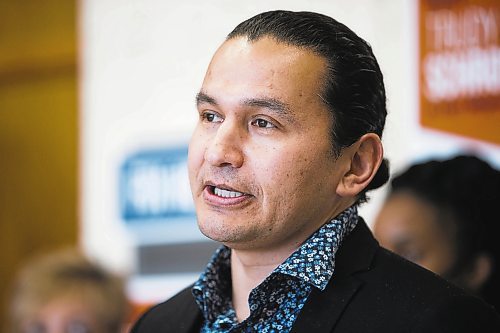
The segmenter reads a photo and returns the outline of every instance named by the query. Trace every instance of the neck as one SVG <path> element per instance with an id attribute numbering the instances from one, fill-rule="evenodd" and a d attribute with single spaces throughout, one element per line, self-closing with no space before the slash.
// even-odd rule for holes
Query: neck
<path id="1" fill-rule="evenodd" d="M 288 256 L 285 257 L 273 255 L 269 257 L 260 255 L 256 257 L 254 253 L 249 253 L 246 251 L 237 250 L 233 249 L 231 253 L 231 266 L 232 288 L 232 298 L 238 321 L 242 321 L 250 315 L 250 311 L 248 301 L 249 295 L 251 291 L 265 280 L 277 266 L 283 262 Z"/>
<path id="2" fill-rule="evenodd" d="M 232 288 L 232 299 L 237 318 L 240 322 L 246 319 L 250 314 L 248 299 L 251 291 L 265 280 L 272 272 L 277 267 L 287 259 L 293 252 L 299 248 L 302 244 L 314 231 L 314 229 L 295 242 L 291 242 L 284 245 L 263 249 L 254 249 L 237 248 L 231 247 L 231 266 Z M 351 205 L 347 203 L 342 209 L 338 209 L 338 213 L 331 215 L 334 217 Z M 328 221 L 332 218 L 324 220 Z"/>

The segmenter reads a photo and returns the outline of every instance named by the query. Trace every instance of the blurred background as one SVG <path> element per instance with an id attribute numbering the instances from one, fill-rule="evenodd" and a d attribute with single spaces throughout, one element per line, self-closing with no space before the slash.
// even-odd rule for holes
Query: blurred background
<path id="1" fill-rule="evenodd" d="M 238 3 L 227 0 L 202 1 L 126 0 L 1 0 L 0 6 L 0 296 L 3 311 L 8 287 L 15 273 L 26 259 L 34 254 L 67 245 L 75 245 L 109 269 L 127 277 L 127 295 L 138 308 L 164 299 L 196 279 L 217 244 L 207 241 L 197 229 L 186 172 L 187 143 L 197 118 L 194 100 L 211 57 L 216 49 L 236 24 L 264 10 L 279 9 L 316 11 L 332 16 L 348 26 L 372 45 L 385 77 L 389 112 L 383 141 L 393 174 L 418 161 L 467 153 L 479 156 L 496 167 L 500 168 L 500 2 L 492 0 L 358 0 L 355 7 L 350 0 L 260 0 Z M 383 187 L 372 194 L 370 202 L 361 207 L 361 213 L 371 226 L 387 191 Z"/>

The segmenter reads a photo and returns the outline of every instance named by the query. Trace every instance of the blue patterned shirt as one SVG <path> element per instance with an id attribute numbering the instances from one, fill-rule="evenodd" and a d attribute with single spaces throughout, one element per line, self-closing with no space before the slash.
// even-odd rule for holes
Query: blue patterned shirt
<path id="1" fill-rule="evenodd" d="M 249 298 L 250 316 L 242 322 L 237 321 L 236 313 L 232 305 L 231 274 L 230 262 L 231 250 L 223 245 L 214 254 L 207 267 L 193 287 L 192 291 L 198 305 L 203 313 L 204 321 L 201 332 L 206 333 L 238 332 L 283 333 L 289 332 L 313 288 L 325 289 L 334 272 L 335 264 L 335 255 L 343 238 L 356 226 L 358 219 L 357 208 L 352 206 L 318 230 L 268 276 L 263 282 L 251 291 Z"/>

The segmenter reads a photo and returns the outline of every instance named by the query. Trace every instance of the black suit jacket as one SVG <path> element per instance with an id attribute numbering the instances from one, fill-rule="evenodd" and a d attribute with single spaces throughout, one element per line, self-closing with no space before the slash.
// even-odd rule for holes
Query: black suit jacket
<path id="1" fill-rule="evenodd" d="M 364 222 L 360 220 L 355 228 L 344 241 L 336 256 L 336 266 L 334 275 L 325 290 L 321 291 L 314 288 L 292 329 L 292 333 L 309 333 L 346 332 L 359 333 L 372 332 L 380 333 L 423 332 L 427 333 L 436 332 L 493 332 L 500 333 L 500 318 L 493 308 L 476 298 L 451 285 L 436 275 L 380 247 Z M 144 314 L 135 325 L 131 333 L 171 332 L 176 333 L 199 332 L 203 318 L 189 287 L 167 301 L 154 307 Z"/>

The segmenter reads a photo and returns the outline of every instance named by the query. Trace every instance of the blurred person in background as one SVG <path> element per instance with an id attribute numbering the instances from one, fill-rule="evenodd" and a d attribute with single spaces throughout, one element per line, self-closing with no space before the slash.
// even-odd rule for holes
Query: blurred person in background
<path id="1" fill-rule="evenodd" d="M 37 257 L 26 263 L 19 273 L 15 281 L 10 302 L 10 325 L 7 332 L 14 333 L 116 333 L 125 331 L 127 317 L 129 313 L 129 306 L 124 289 L 124 284 L 122 278 L 115 275 L 93 262 L 77 251 L 72 249 L 64 249 Z"/>
<path id="2" fill-rule="evenodd" d="M 470 292 L 480 296 L 500 310 L 500 278 L 499 274 L 500 256 L 499 226 L 500 188 L 500 173 L 478 157 L 461 155 L 445 161 L 433 160 L 414 165 L 391 181 L 391 189 L 377 217 L 374 227 L 374 232 L 381 245 L 410 260 L 430 270 Z"/>

